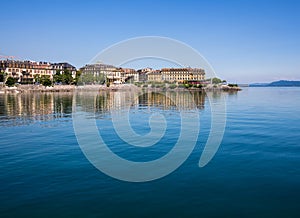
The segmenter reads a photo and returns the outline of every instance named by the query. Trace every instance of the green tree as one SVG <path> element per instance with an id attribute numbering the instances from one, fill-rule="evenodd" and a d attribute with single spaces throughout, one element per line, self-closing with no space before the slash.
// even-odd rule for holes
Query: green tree
<path id="1" fill-rule="evenodd" d="M 49 75 L 42 75 L 41 78 L 41 84 L 45 86 L 51 86 L 52 84 L 52 82 Z"/>
<path id="2" fill-rule="evenodd" d="M 81 73 L 81 72 L 79 69 L 78 71 L 76 71 L 75 81 L 74 82 L 76 86 L 80 81 Z"/>
<path id="3" fill-rule="evenodd" d="M 178 86 L 175 84 L 170 84 L 169 87 L 170 89 L 174 89 Z"/>
<path id="4" fill-rule="evenodd" d="M 8 77 L 6 83 L 5 84 L 9 87 L 11 87 L 15 85 L 15 79 L 11 77 Z"/>
<path id="5" fill-rule="evenodd" d="M 193 86 L 194 85 L 186 83 L 185 85 L 184 83 L 185 88 L 189 88 Z"/>
<path id="6" fill-rule="evenodd" d="M 34 77 L 34 81 L 38 83 L 42 82 L 41 81 L 41 78 L 39 74 L 35 74 Z"/>
<path id="7" fill-rule="evenodd" d="M 4 82 L 5 80 L 5 73 L 1 71 L 0 74 L 0 82 Z"/>
<path id="8" fill-rule="evenodd" d="M 78 84 L 95 84 L 93 83 L 104 84 L 106 82 L 106 78 L 104 74 L 100 74 L 95 76 L 94 75 L 89 73 L 87 74 L 81 74 L 81 72 L 79 76 L 79 73 L 77 78 Z M 76 78 L 75 81 L 76 83 Z"/>
<path id="9" fill-rule="evenodd" d="M 55 75 L 53 75 L 53 82 L 56 83 L 62 83 L 63 81 L 63 76 L 60 72 L 60 71 L 57 70 Z"/>
<path id="10" fill-rule="evenodd" d="M 212 83 L 214 84 L 218 84 L 222 83 L 222 80 L 218 78 L 216 78 L 216 77 L 212 79 Z"/>
<path id="11" fill-rule="evenodd" d="M 229 87 L 238 87 L 238 84 L 228 84 Z"/>
<path id="12" fill-rule="evenodd" d="M 73 76 L 72 78 L 72 73 L 68 70 L 64 70 L 63 75 L 63 83 L 68 84 L 68 85 L 73 83 L 74 81 Z"/>
<path id="13" fill-rule="evenodd" d="M 68 70 L 64 70 L 62 73 L 58 70 L 57 70 L 55 75 L 53 75 L 53 82 L 56 83 L 70 84 L 73 84 L 74 82 L 74 78 L 73 80 L 72 73 Z"/>
<path id="14" fill-rule="evenodd" d="M 193 87 L 198 88 L 202 88 L 202 84 L 194 84 Z"/>

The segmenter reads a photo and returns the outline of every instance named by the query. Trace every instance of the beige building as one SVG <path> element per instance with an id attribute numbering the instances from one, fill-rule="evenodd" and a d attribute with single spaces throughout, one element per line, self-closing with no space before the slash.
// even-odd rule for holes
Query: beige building
<path id="1" fill-rule="evenodd" d="M 0 62 L 0 68 L 6 75 L 6 77 L 13 77 L 17 82 L 22 83 L 32 83 L 34 82 L 34 78 L 36 75 L 43 76 L 41 75 L 46 75 L 50 77 L 52 80 L 54 73 L 55 75 L 57 71 L 61 73 L 65 70 L 69 70 L 72 74 L 73 78 L 75 78 L 76 72 L 76 68 L 73 66 L 67 63 L 57 63 L 53 64 L 48 62 L 23 61 L 13 60 L 3 60 L 1 61 Z"/>
<path id="2" fill-rule="evenodd" d="M 49 75 L 51 79 L 53 73 L 52 69 L 51 64 L 47 62 L 41 62 L 25 61 L 5 60 L 0 62 L 1 68 L 6 73 L 7 77 L 11 77 L 15 78 L 17 82 L 32 83 L 34 80 L 34 76 L 37 75 Z"/>
<path id="3" fill-rule="evenodd" d="M 121 68 L 117 68 L 115 69 L 110 72 L 108 72 L 106 78 L 108 83 L 113 84 L 121 84 L 123 83 L 122 76 L 121 77 L 122 72 L 123 72 Z"/>
<path id="4" fill-rule="evenodd" d="M 101 63 L 98 63 L 94 64 L 90 64 L 86 65 L 80 69 L 83 75 L 92 75 L 96 77 L 100 75 L 104 75 L 108 83 L 113 84 L 120 84 L 124 83 L 129 79 L 133 79 L 134 82 L 138 81 L 139 77 L 138 78 L 138 74 L 134 69 L 126 68 L 118 68 L 112 65 L 109 65 Z"/>
<path id="5" fill-rule="evenodd" d="M 160 82 L 162 82 L 163 81 L 162 74 L 160 70 L 153 70 L 155 71 L 151 71 L 147 73 L 146 72 L 147 77 L 147 81 Z"/>
<path id="6" fill-rule="evenodd" d="M 136 70 L 129 68 L 122 68 L 122 70 L 121 74 L 122 80 L 123 82 L 127 82 L 129 80 L 133 82 L 139 82 L 139 74 Z"/>
<path id="7" fill-rule="evenodd" d="M 137 82 L 139 78 L 138 75 L 138 74 L 134 69 L 126 68 L 117 68 L 113 70 L 108 74 L 107 75 L 107 79 L 109 83 L 118 84 L 122 84 L 129 81 L 130 80 L 133 82 Z"/>
<path id="8" fill-rule="evenodd" d="M 148 67 L 149 68 L 145 68 L 137 70 L 138 77 L 138 81 L 141 82 L 146 82 L 148 81 L 148 77 L 147 75 L 148 73 L 153 71 L 153 69 Z"/>
<path id="9" fill-rule="evenodd" d="M 179 82 L 181 83 L 185 81 L 200 81 L 205 79 L 205 72 L 203 69 L 195 68 L 163 68 L 161 71 L 162 76 L 162 80 L 166 81 L 175 82 Z"/>
<path id="10" fill-rule="evenodd" d="M 111 65 L 101 63 L 97 63 L 95 64 L 86 64 L 84 67 L 80 68 L 80 72 L 81 71 L 83 75 L 87 75 L 89 74 L 95 76 L 95 77 L 100 75 L 102 74 L 106 76 L 111 75 L 114 70 L 117 68 Z"/>
<path id="11" fill-rule="evenodd" d="M 147 77 L 147 81 L 162 82 L 162 81 L 177 82 L 182 83 L 185 81 L 200 81 L 205 80 L 205 72 L 203 69 L 197 68 L 164 68 L 160 70 L 151 71 L 147 73 L 146 72 Z"/>
<path id="12" fill-rule="evenodd" d="M 72 77 L 75 78 L 76 76 L 77 68 L 72 65 L 68 63 L 64 62 L 60 63 L 51 63 L 52 73 L 53 75 L 57 73 L 58 71 L 58 73 L 63 74 L 65 70 L 66 71 L 70 71 L 68 72 L 71 73 Z"/>

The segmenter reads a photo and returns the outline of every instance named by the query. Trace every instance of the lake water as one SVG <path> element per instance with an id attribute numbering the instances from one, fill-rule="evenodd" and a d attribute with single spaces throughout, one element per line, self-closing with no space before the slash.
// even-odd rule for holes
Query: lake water
<path id="1" fill-rule="evenodd" d="M 200 117 L 200 132 L 194 149 L 189 157 L 178 169 L 162 178 L 148 182 L 127 182 L 115 179 L 96 169 L 87 159 L 77 141 L 73 127 L 72 110 L 74 98 L 72 93 L 13 94 L 0 94 L 0 217 L 218 217 L 300 217 L 300 88 L 244 88 L 242 92 L 226 94 L 227 119 L 223 140 L 215 156 L 205 167 L 199 168 L 198 163 L 208 137 L 211 125 L 211 109 L 208 97 L 200 93 L 191 93 L 195 106 L 191 105 L 185 92 L 173 93 L 145 93 L 139 96 L 119 92 L 79 93 L 76 97 L 76 105 L 86 112 L 87 116 L 95 117 L 96 124 L 103 138 L 115 154 L 132 161 L 152 161 L 163 156 L 169 152 L 179 136 L 180 130 L 180 122 L 178 104 L 186 111 L 196 111 Z M 141 148 L 129 146 L 115 132 L 111 114 L 120 109 L 130 101 L 129 119 L 133 130 L 138 134 L 147 134 L 150 130 L 148 121 L 152 114 L 159 114 L 165 117 L 167 129 L 160 142 L 151 147 Z M 216 92 L 211 98 L 218 103 L 221 94 Z M 170 101 L 167 96 L 173 96 L 176 101 Z"/>

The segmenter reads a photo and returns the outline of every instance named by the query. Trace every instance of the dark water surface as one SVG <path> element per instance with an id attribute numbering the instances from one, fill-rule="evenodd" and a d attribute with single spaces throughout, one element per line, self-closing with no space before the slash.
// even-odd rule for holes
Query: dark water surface
<path id="1" fill-rule="evenodd" d="M 167 176 L 151 182 L 141 183 L 133 183 L 116 180 L 99 171 L 86 159 L 77 142 L 73 128 L 72 115 L 72 102 L 73 97 L 72 93 L 24 94 L 0 94 L 0 217 L 219 217 L 300 217 L 300 88 L 246 88 L 238 93 L 226 94 L 227 112 L 227 122 L 224 137 L 218 152 L 209 164 L 202 168 L 198 168 L 198 162 L 209 133 L 210 125 L 210 105 L 206 96 L 199 93 L 192 94 L 201 118 L 201 131 L 194 151 L 181 167 Z M 111 122 L 110 111 L 115 110 L 128 100 L 117 92 L 95 94 L 87 93 L 79 95 L 77 103 L 86 111 L 96 115 L 97 126 L 113 152 L 125 158 L 135 161 L 150 161 L 160 157 L 169 151 L 177 140 L 180 129 L 180 120 L 176 106 L 177 102 L 171 102 L 163 95 L 155 93 L 147 93 L 131 101 L 130 119 L 132 127 L 138 134 L 145 134 L 150 130 L 148 120 L 152 113 L 159 113 L 164 115 L 168 124 L 168 128 L 162 142 L 152 149 L 147 148 L 136 151 L 119 140 Z M 175 98 L 189 111 L 190 104 L 183 93 L 174 93 Z M 218 93 L 214 97 L 218 102 Z M 90 101 L 94 102 L 92 107 Z"/>

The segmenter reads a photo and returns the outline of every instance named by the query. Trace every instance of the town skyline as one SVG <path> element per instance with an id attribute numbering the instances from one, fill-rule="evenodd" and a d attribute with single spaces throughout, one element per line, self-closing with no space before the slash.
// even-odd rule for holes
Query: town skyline
<path id="1" fill-rule="evenodd" d="M 0 61 L 0 82 L 3 82 L 7 84 L 14 83 L 29 84 L 42 83 L 47 85 L 56 84 L 104 84 L 102 83 L 111 84 L 122 84 L 128 82 L 175 82 L 184 83 L 191 81 L 199 83 L 205 80 L 205 70 L 200 68 L 183 67 L 179 68 L 162 68 L 157 70 L 150 68 L 144 68 L 137 70 L 130 68 L 124 68 L 104 63 L 86 64 L 82 67 L 78 68 L 66 62 L 54 63 L 43 61 L 35 61 L 6 59 Z"/>

